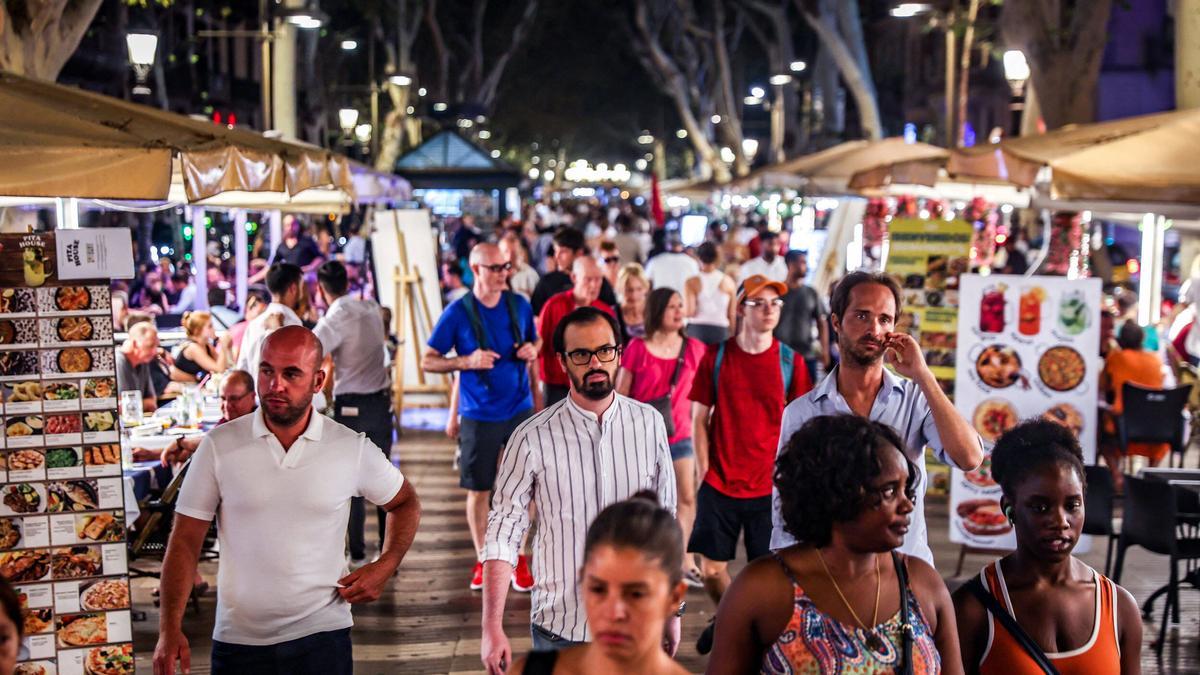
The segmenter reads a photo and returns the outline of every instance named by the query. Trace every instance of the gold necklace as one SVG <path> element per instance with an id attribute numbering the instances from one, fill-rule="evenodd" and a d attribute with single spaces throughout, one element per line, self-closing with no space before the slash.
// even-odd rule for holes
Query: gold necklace
<path id="1" fill-rule="evenodd" d="M 883 653 L 887 650 L 883 640 L 874 630 L 877 623 L 881 589 L 881 575 L 878 555 L 875 556 L 876 562 L 876 580 L 877 586 L 872 621 L 869 627 L 861 620 L 841 590 L 835 578 L 828 567 L 818 547 L 816 551 L 820 563 L 825 573 L 833 585 L 835 591 L 856 622 L 863 631 L 868 648 L 877 653 Z"/>

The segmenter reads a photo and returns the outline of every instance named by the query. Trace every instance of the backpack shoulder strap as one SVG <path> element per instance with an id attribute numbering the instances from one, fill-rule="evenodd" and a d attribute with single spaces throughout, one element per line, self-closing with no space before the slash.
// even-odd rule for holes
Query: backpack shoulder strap
<path id="1" fill-rule="evenodd" d="M 520 316 L 519 307 L 516 294 L 505 290 L 502 294 L 507 306 L 514 343 L 514 347 L 518 347 L 525 342 L 523 330 L 520 320 Z"/>
<path id="2" fill-rule="evenodd" d="M 790 392 L 794 374 L 795 354 L 794 350 L 784 343 L 779 341 L 780 353 L 780 364 L 784 387 L 784 398 L 786 402 Z"/>
<path id="3" fill-rule="evenodd" d="M 472 292 L 467 292 L 461 299 L 474 335 L 478 344 L 478 348 L 486 350 L 490 348 L 485 330 Z"/>
<path id="4" fill-rule="evenodd" d="M 719 389 L 719 378 L 721 366 L 726 346 L 726 342 L 722 341 L 718 346 L 715 359 L 713 381 L 713 400 L 715 406 Z"/>

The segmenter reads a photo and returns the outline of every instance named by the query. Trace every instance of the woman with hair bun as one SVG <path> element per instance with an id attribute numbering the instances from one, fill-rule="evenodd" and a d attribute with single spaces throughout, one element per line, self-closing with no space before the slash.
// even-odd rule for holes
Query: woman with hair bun
<path id="1" fill-rule="evenodd" d="M 210 373 L 224 372 L 233 362 L 230 346 L 232 337 L 228 331 L 216 338 L 210 313 L 205 311 L 191 311 L 183 313 L 181 322 L 186 334 L 186 339 L 176 347 L 173 355 L 174 361 L 171 371 L 171 380 L 183 382 L 198 382 Z"/>
<path id="2" fill-rule="evenodd" d="M 871 673 L 962 673 L 950 596 L 937 572 L 923 560 L 897 553 L 907 531 L 919 473 L 903 452 L 903 440 L 886 425 L 848 414 L 812 418 L 787 440 L 777 460 L 774 481 L 779 493 L 785 529 L 799 542 L 748 564 L 726 592 L 717 613 L 714 647 L 706 673 Z"/>
<path id="3" fill-rule="evenodd" d="M 534 652 L 516 661 L 508 673 L 531 675 L 546 675 L 554 673 L 641 673 L 659 675 L 678 675 L 688 672 L 664 650 L 664 632 L 670 620 L 682 612 L 687 587 L 682 578 L 683 538 L 675 516 L 659 505 L 654 492 L 644 491 L 603 509 L 589 527 L 585 540 L 583 565 L 579 575 L 592 642 L 555 652 Z"/>
<path id="4" fill-rule="evenodd" d="M 1049 420 L 1031 420 L 1018 425 L 999 438 L 992 453 L 992 474 L 1002 488 L 1001 508 L 1014 527 L 1017 546 L 1012 553 L 986 566 L 979 575 L 955 592 L 954 601 L 966 672 L 987 675 L 1038 675 L 1049 671 L 1038 662 L 1047 663 L 1063 675 L 1139 674 L 1143 624 L 1135 601 L 1129 593 L 1072 555 L 1083 529 L 1086 484 L 1081 447 L 1070 429 Z"/>

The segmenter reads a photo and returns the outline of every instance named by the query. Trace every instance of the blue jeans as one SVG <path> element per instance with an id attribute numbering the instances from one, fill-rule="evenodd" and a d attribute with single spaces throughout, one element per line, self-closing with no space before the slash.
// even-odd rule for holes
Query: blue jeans
<path id="1" fill-rule="evenodd" d="M 261 675 L 352 675 L 353 663 L 350 628 L 318 633 L 290 641 L 272 645 L 244 645 L 213 641 L 211 667 L 212 675 L 240 675 L 250 673 Z"/>
<path id="2" fill-rule="evenodd" d="M 535 624 L 531 624 L 532 647 L 532 651 L 558 651 L 587 643 L 568 640 L 550 632 Z"/>

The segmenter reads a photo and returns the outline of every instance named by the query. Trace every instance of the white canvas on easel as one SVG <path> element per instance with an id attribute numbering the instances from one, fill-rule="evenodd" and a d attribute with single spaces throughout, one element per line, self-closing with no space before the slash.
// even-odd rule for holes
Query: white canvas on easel
<path id="1" fill-rule="evenodd" d="M 394 386 L 396 407 L 433 404 L 445 405 L 448 401 L 449 381 L 443 376 L 429 376 L 420 370 L 420 359 L 433 326 L 443 309 L 440 291 L 435 238 L 428 211 L 423 209 L 376 211 L 372 236 L 372 246 L 380 303 L 393 311 L 393 329 L 401 342 L 395 369 L 401 374 Z"/>

